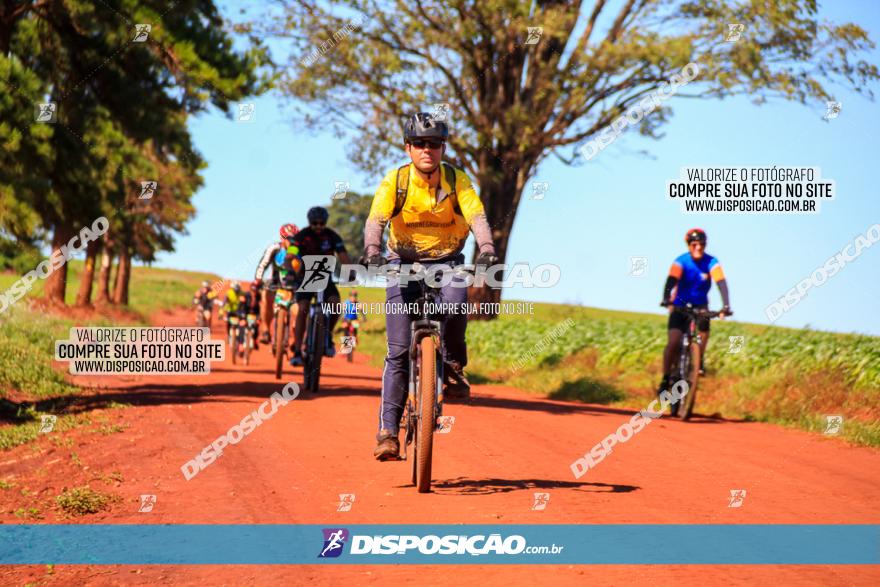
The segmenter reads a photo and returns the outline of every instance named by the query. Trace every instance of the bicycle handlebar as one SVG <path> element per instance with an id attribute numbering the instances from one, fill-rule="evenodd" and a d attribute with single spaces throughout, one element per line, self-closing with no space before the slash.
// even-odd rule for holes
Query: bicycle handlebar
<path id="1" fill-rule="evenodd" d="M 665 307 L 672 306 L 676 312 L 678 311 L 694 318 L 710 318 L 708 319 L 718 318 L 722 313 L 726 316 L 732 316 L 733 312 L 729 309 L 725 311 L 712 311 L 694 308 L 692 304 L 682 305 L 675 305 L 669 302 L 661 302 L 661 307 Z"/>

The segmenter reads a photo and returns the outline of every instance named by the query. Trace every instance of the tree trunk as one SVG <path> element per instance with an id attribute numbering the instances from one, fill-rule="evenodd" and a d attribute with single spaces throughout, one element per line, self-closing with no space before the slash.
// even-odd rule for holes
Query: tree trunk
<path id="1" fill-rule="evenodd" d="M 517 169 L 506 166 L 496 159 L 493 168 L 480 175 L 480 193 L 485 209 L 488 222 L 492 230 L 492 237 L 499 263 L 505 263 L 510 236 L 527 174 L 521 166 Z M 486 283 L 481 287 L 470 287 L 468 293 L 468 301 L 474 303 L 498 303 L 501 298 L 501 288 L 493 288 Z M 498 313 L 491 312 L 472 315 L 476 319 L 495 319 Z M 475 247 L 474 258 L 479 252 Z"/>
<path id="2" fill-rule="evenodd" d="M 46 279 L 44 287 L 44 298 L 52 302 L 58 303 L 63 305 L 65 302 L 65 297 L 67 281 L 67 263 L 65 262 L 60 264 L 55 271 L 50 272 Z M 51 267 L 52 263 L 51 260 L 56 254 L 56 250 L 60 256 L 61 245 L 66 245 L 73 236 L 75 232 L 73 228 L 66 222 L 60 222 L 55 225 L 50 256 L 47 262 Z"/>
<path id="3" fill-rule="evenodd" d="M 117 304 L 128 305 L 129 297 L 129 284 L 131 268 L 131 262 L 130 251 L 125 245 L 120 248 L 113 301 Z"/>
<path id="4" fill-rule="evenodd" d="M 109 286 L 113 260 L 113 255 L 109 245 L 104 244 L 101 253 L 101 265 L 99 273 L 98 283 L 95 304 L 105 304 L 110 303 L 110 295 Z"/>
<path id="5" fill-rule="evenodd" d="M 80 282 L 76 302 L 76 306 L 87 306 L 91 305 L 91 300 L 93 287 L 95 264 L 98 253 L 101 247 L 101 241 L 96 239 L 89 242 L 86 248 L 86 256 L 82 273 L 80 278 Z"/>

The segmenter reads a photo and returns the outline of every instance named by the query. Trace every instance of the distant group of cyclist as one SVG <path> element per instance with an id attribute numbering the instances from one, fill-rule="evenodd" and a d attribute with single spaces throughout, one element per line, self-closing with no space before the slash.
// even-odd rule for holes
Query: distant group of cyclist
<path id="1" fill-rule="evenodd" d="M 490 227 L 480 198 L 466 173 L 442 161 L 449 133 L 447 124 L 424 112 L 411 116 L 404 125 L 403 143 L 410 162 L 386 174 L 376 192 L 364 230 L 364 255 L 359 262 L 368 266 L 419 262 L 422 266 L 463 264 L 462 250 L 470 233 L 474 235 L 478 251 L 475 266 L 488 266 L 498 263 Z M 273 292 L 282 286 L 297 291 L 304 275 L 303 257 L 309 255 L 335 255 L 344 263 L 351 263 L 341 236 L 328 227 L 329 212 L 319 205 L 307 211 L 308 226 L 300 230 L 295 224 L 284 224 L 280 229 L 280 239 L 266 249 L 247 292 L 234 282 L 221 303 L 226 315 L 260 315 L 253 338 L 263 344 L 270 343 Z M 706 309 L 713 279 L 721 292 L 723 306 L 720 317 L 731 315 L 727 282 L 718 260 L 705 252 L 707 234 L 696 227 L 685 234 L 688 251 L 674 260 L 663 290 L 661 305 L 669 307 L 668 338 L 663 357 L 663 373 L 658 393 L 669 388 L 683 334 L 687 332 L 692 315 L 681 311 L 684 307 Z M 387 347 L 374 455 L 379 460 L 396 460 L 400 452 L 399 429 L 407 391 L 412 315 L 389 313 L 386 317 Z M 469 398 L 470 386 L 463 370 L 467 364 L 466 332 L 467 315 L 454 314 L 443 317 L 444 398 Z M 295 291 L 296 314 L 290 364 L 302 367 L 305 324 L 314 292 Z M 386 301 L 410 303 L 418 293 L 412 282 L 405 286 L 396 282 L 387 285 Z M 450 283 L 439 290 L 442 302 L 466 303 L 468 290 Z M 194 300 L 202 311 L 218 303 L 209 283 L 204 281 Z M 345 328 L 358 319 L 357 292 L 352 290 L 343 315 Z M 323 294 L 329 308 L 337 308 L 341 297 L 331 278 Z M 699 319 L 696 324 L 703 353 L 709 338 L 709 319 Z M 332 334 L 340 315 L 330 312 L 328 330 Z M 331 358 L 337 353 L 332 337 L 323 354 Z M 382 235 L 390 224 L 386 255 L 382 255 Z"/>

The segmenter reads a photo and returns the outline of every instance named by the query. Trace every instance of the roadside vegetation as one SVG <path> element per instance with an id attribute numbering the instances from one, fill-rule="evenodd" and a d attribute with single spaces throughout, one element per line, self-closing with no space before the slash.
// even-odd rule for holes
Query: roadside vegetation
<path id="1" fill-rule="evenodd" d="M 37 280 L 35 288 L 24 298 L 0 315 L 0 451 L 36 439 L 39 435 L 43 415 L 58 415 L 54 431 L 60 431 L 89 422 L 84 415 L 63 415 L 71 403 L 71 396 L 82 394 L 82 389 L 69 383 L 63 371 L 52 367 L 55 340 L 66 339 L 72 326 L 85 324 L 96 326 L 120 324 L 147 325 L 149 315 L 187 304 L 203 279 L 216 280 L 216 276 L 209 274 L 134 266 L 131 277 L 132 287 L 130 306 L 121 314 L 113 304 L 96 311 L 87 310 L 79 317 L 53 313 L 37 307 L 30 307 L 30 302 L 41 295 L 42 280 Z M 75 286 L 83 266 L 82 261 L 72 261 L 68 277 Z M 17 279 L 18 275 L 0 274 L 0 291 L 4 291 Z M 67 296 L 75 296 L 76 286 L 69 287 Z"/>
<path id="2" fill-rule="evenodd" d="M 765 326 L 728 321 L 713 321 L 707 361 L 708 376 L 700 380 L 696 410 L 698 414 L 772 423 L 823 433 L 827 415 L 843 415 L 844 425 L 840 436 L 857 444 L 880 446 L 880 337 Z M 578 401 L 638 409 L 653 398 L 659 379 L 661 354 L 666 342 L 666 316 L 612 311 L 575 306 L 534 303 L 534 316 L 503 315 L 493 321 L 471 321 L 468 327 L 469 375 L 472 383 L 508 385 L 556 399 Z M 369 316 L 358 351 L 369 354 L 374 365 L 380 366 L 385 353 L 384 316 Z M 360 289 L 360 302 L 383 302 L 381 289 Z M 743 336 L 741 350 L 732 353 L 730 337 Z"/>

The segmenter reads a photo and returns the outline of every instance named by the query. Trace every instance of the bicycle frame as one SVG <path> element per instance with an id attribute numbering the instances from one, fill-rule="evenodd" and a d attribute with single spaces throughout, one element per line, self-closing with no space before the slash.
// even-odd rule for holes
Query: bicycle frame
<path id="1" fill-rule="evenodd" d="M 421 398 L 419 385 L 420 343 L 426 336 L 434 339 L 436 351 L 435 364 L 435 387 L 436 391 L 434 409 L 434 429 L 439 430 L 439 419 L 442 415 L 443 403 L 443 360 L 444 352 L 441 321 L 433 319 L 427 312 L 427 307 L 435 303 L 440 289 L 432 287 L 423 279 L 418 280 L 420 291 L 415 303 L 419 308 L 419 317 L 410 323 L 411 335 L 409 351 L 409 375 L 407 401 L 404 414 L 406 433 L 400 456 L 402 460 L 407 460 L 407 447 L 413 442 L 419 419 Z M 417 263 L 412 265 L 417 274 L 421 269 L 422 265 Z"/>
<path id="2" fill-rule="evenodd" d="M 682 420 L 688 420 L 692 415 L 700 367 L 702 363 L 702 336 L 697 327 L 698 319 L 711 319 L 719 316 L 721 312 L 712 312 L 695 308 L 690 304 L 685 306 L 676 306 L 674 311 L 682 312 L 688 319 L 688 329 L 682 336 L 681 346 L 679 350 L 678 364 L 679 366 L 677 380 L 685 380 L 688 385 L 688 394 L 681 402 L 673 404 L 671 410 L 672 416 L 677 416 L 681 410 Z M 696 357 L 696 364 L 692 364 L 692 355 Z M 696 345 L 697 352 L 692 352 L 692 345 Z"/>

